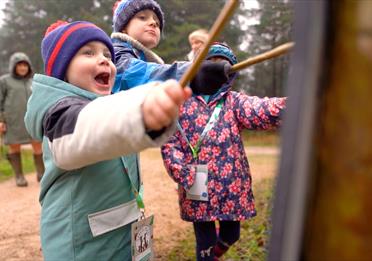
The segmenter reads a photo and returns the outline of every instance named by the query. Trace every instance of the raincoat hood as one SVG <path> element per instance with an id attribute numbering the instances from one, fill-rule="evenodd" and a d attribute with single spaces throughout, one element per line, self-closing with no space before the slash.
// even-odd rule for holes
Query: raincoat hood
<path id="1" fill-rule="evenodd" d="M 20 52 L 16 52 L 10 57 L 9 64 L 9 71 L 12 76 L 16 78 L 29 78 L 32 76 L 33 72 L 33 70 L 31 62 L 28 56 L 24 53 Z M 29 66 L 29 71 L 27 75 L 23 77 L 18 76 L 15 72 L 16 64 L 20 62 L 26 62 Z"/>

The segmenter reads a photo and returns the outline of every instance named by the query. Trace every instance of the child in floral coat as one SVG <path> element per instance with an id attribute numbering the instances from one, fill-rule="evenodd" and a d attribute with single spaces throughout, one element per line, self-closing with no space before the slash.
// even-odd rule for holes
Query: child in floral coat
<path id="1" fill-rule="evenodd" d="M 240 133 L 245 129 L 256 130 L 265 130 L 277 128 L 281 123 L 281 118 L 286 102 L 286 98 L 258 98 L 230 90 L 236 75 L 232 74 L 226 83 L 222 85 L 217 93 L 210 96 L 194 96 L 185 102 L 180 109 L 179 124 L 179 129 L 162 148 L 162 154 L 165 166 L 172 179 L 179 184 L 179 203 L 182 220 L 193 222 L 196 239 L 197 260 L 216 260 L 226 252 L 230 246 L 238 240 L 240 235 L 240 221 L 254 217 L 256 213 L 252 188 L 252 181 L 249 165 Z M 229 46 L 220 43 L 216 43 L 211 46 L 206 59 L 214 61 L 224 59 L 233 65 L 238 61 Z M 220 229 L 218 235 L 215 226 L 215 221 L 219 221 Z"/>

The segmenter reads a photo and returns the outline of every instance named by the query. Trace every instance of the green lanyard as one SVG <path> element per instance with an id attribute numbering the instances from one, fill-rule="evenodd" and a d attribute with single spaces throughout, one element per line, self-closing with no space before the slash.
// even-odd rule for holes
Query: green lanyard
<path id="1" fill-rule="evenodd" d="M 134 192 L 134 194 L 136 198 L 137 205 L 139 209 L 143 209 L 145 208 L 143 198 L 143 186 L 141 183 L 139 191 L 132 185 L 132 188 Z"/>
<path id="2" fill-rule="evenodd" d="M 139 180 L 139 190 L 137 190 L 137 189 L 134 184 L 135 184 L 132 180 L 132 179 L 128 172 L 126 168 L 124 168 L 127 175 L 129 179 L 132 190 L 135 196 L 137 205 L 139 209 L 144 211 L 145 205 L 144 207 L 143 194 L 143 185 L 141 184 L 141 180 Z M 125 167 L 125 162 L 123 162 L 123 163 Z M 138 166 L 138 161 L 137 164 L 136 162 L 137 166 Z"/>
<path id="3" fill-rule="evenodd" d="M 208 122 L 195 146 L 192 146 L 187 137 L 185 132 L 182 128 L 178 121 L 177 126 L 181 133 L 181 134 L 188 144 L 192 152 L 193 158 L 196 159 L 198 158 L 198 154 L 200 150 L 200 146 L 208 131 L 212 129 L 214 125 L 218 118 L 218 116 L 221 111 L 224 100 L 225 99 L 220 99 L 213 112 Z"/>

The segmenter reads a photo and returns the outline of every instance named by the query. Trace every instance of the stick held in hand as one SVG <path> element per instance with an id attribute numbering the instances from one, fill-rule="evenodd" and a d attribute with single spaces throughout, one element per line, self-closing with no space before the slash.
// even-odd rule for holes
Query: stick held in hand
<path id="1" fill-rule="evenodd" d="M 289 42 L 284 44 L 283 44 L 273 49 L 253 57 L 249 58 L 244 61 L 239 63 L 232 66 L 229 72 L 230 74 L 246 68 L 254 64 L 279 56 L 283 54 L 285 54 L 290 50 L 292 49 L 295 44 L 294 42 Z"/>
<path id="2" fill-rule="evenodd" d="M 190 80 L 194 77 L 201 63 L 204 59 L 208 51 L 210 46 L 215 40 L 219 34 L 222 30 L 222 29 L 233 13 L 239 2 L 238 0 L 229 0 L 224 7 L 217 18 L 215 22 L 210 30 L 208 40 L 192 64 L 185 73 L 180 80 L 180 86 L 185 87 Z"/>

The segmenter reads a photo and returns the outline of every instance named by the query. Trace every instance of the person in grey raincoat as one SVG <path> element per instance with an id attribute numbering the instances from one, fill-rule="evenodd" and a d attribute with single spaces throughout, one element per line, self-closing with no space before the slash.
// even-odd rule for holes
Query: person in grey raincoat
<path id="1" fill-rule="evenodd" d="M 33 72 L 31 63 L 29 58 L 25 53 L 17 52 L 10 57 L 9 68 L 9 73 L 0 77 L 0 132 L 3 137 L 4 144 L 9 146 L 7 157 L 15 174 L 16 184 L 18 186 L 27 186 L 27 181 L 23 175 L 21 155 L 21 144 L 31 144 L 33 149 L 33 154 L 37 175 L 37 180 L 40 181 L 44 171 L 44 166 L 42 158 L 42 150 L 41 143 L 32 139 L 25 128 L 24 117 L 26 112 L 27 102 L 31 94 L 31 84 Z"/>

